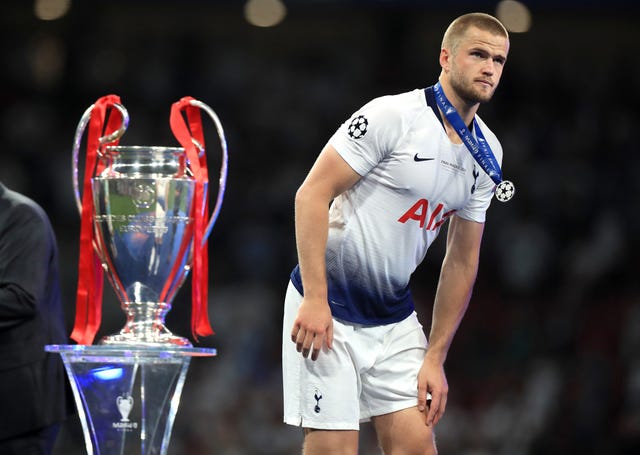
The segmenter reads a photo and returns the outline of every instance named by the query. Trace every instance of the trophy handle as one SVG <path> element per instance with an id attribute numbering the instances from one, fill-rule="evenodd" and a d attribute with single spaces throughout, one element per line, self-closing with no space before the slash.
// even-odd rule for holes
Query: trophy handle
<path id="1" fill-rule="evenodd" d="M 78 157 L 82 139 L 86 127 L 89 122 L 92 111 L 95 105 L 93 103 L 83 114 L 77 126 L 74 138 L 72 157 L 72 173 L 73 187 L 76 205 L 80 214 L 82 214 L 82 204 L 79 187 L 78 176 Z M 115 102 L 113 105 L 122 115 L 122 124 L 119 129 L 110 134 L 103 136 L 99 138 L 99 143 L 103 144 L 111 142 L 121 137 L 127 129 L 129 122 L 129 117 L 128 112 L 124 106 Z"/>
<path id="2" fill-rule="evenodd" d="M 219 137 L 222 153 L 222 160 L 220 170 L 219 184 L 217 197 L 215 206 L 203 237 L 202 245 L 203 247 L 208 238 L 218 217 L 224 196 L 226 185 L 228 162 L 228 154 L 227 145 L 222 125 L 216 113 L 206 104 L 198 100 L 193 99 L 189 102 L 192 106 L 197 107 L 206 112 L 209 117 L 213 120 Z M 202 146 L 194 141 L 195 145 L 202 151 Z"/>

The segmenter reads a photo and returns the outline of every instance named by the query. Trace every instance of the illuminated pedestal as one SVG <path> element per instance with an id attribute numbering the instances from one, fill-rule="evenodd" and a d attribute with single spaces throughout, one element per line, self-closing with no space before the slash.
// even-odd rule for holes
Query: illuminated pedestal
<path id="1" fill-rule="evenodd" d="M 166 455 L 174 420 L 179 404 L 181 394 L 191 357 L 198 356 L 216 356 L 216 350 L 212 348 L 170 347 L 139 347 L 131 345 L 47 345 L 45 351 L 59 353 L 62 357 L 72 388 L 82 427 L 88 455 Z"/>

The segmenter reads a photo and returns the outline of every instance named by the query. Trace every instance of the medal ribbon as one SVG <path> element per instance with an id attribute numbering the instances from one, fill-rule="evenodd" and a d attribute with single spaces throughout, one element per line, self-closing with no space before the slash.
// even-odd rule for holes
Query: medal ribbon
<path id="1" fill-rule="evenodd" d="M 440 108 L 449 122 L 453 127 L 473 157 L 483 170 L 486 172 L 496 185 L 502 182 L 502 174 L 501 169 L 475 118 L 473 120 L 476 133 L 477 141 L 464 123 L 458 112 L 445 95 L 439 82 L 434 85 L 434 95 L 439 108 Z"/>
<path id="2" fill-rule="evenodd" d="M 213 334 L 208 314 L 208 241 L 204 236 L 206 228 L 206 217 L 208 213 L 208 199 L 207 195 L 208 179 L 208 173 L 205 153 L 200 154 L 200 151 L 194 142 L 194 139 L 204 151 L 205 143 L 200 112 L 199 108 L 191 105 L 192 97 L 184 97 L 172 105 L 170 116 L 170 126 L 175 137 L 185 150 L 186 156 L 196 181 L 194 201 L 192 212 L 194 220 L 193 234 L 192 273 L 192 310 L 191 327 L 193 336 L 197 341 L 197 336 L 207 336 Z M 186 114 L 188 125 L 183 115 Z"/>
<path id="3" fill-rule="evenodd" d="M 95 232 L 93 224 L 94 207 L 91 183 L 92 178 L 102 172 L 105 166 L 98 158 L 99 149 L 108 145 L 117 145 L 118 139 L 108 143 L 101 143 L 100 138 L 109 135 L 117 130 L 123 121 L 122 116 L 118 110 L 114 108 L 114 104 L 120 104 L 120 98 L 115 95 L 108 95 L 98 99 L 91 110 L 87 140 L 85 168 L 82 192 L 82 202 L 78 282 L 76 302 L 76 316 L 71 338 L 79 344 L 91 345 L 101 324 L 101 311 L 103 287 L 103 271 L 100 259 L 94 246 L 95 242 Z M 114 111 L 118 115 L 111 115 Z"/>

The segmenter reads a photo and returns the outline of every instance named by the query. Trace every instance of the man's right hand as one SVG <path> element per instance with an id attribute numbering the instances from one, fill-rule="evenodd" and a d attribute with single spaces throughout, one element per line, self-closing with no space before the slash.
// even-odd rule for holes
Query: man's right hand
<path id="1" fill-rule="evenodd" d="M 296 344 L 297 351 L 302 353 L 303 357 L 307 358 L 311 352 L 311 360 L 316 360 L 324 344 L 328 349 L 332 349 L 333 335 L 333 321 L 328 303 L 323 299 L 312 300 L 305 297 L 302 302 L 292 329 L 291 336 L 292 341 Z"/>

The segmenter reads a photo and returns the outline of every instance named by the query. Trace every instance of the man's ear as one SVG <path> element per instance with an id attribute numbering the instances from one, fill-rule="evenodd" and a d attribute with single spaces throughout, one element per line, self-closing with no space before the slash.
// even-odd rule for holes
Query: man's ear
<path id="1" fill-rule="evenodd" d="M 443 71 L 448 72 L 450 67 L 452 54 L 451 54 L 449 50 L 445 48 L 442 48 L 440 53 L 439 60 L 440 66 L 442 67 Z"/>

